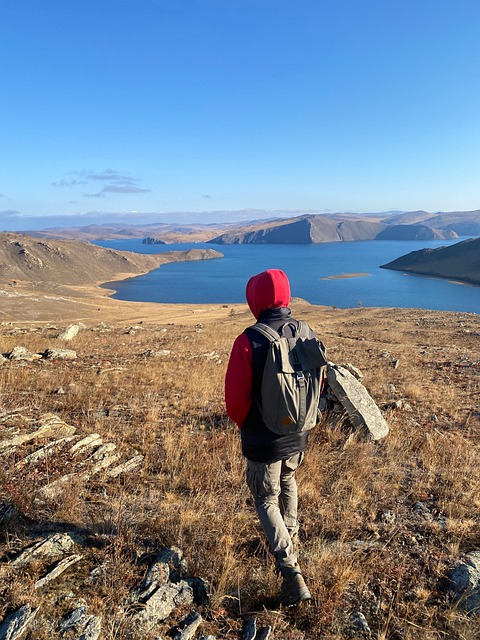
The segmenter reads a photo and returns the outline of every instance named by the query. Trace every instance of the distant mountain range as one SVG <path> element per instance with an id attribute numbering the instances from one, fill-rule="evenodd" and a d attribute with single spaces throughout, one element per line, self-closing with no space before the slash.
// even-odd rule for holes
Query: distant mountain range
<path id="1" fill-rule="evenodd" d="M 407 254 L 382 266 L 382 268 L 408 272 L 418 274 L 451 279 L 473 284 L 480 285 L 480 238 L 473 238 L 445 247 L 433 249 L 424 249 Z"/>
<path id="2" fill-rule="evenodd" d="M 469 212 L 459 212 L 432 214 L 424 211 L 378 215 L 365 214 L 361 215 L 345 213 L 341 214 L 306 215 L 293 218 L 256 223 L 232 229 L 209 241 L 218 244 L 240 244 L 247 243 L 262 244 L 281 243 L 312 244 L 324 242 L 334 242 L 372 240 L 414 240 L 453 239 L 461 235 L 480 235 L 480 210 Z"/>
<path id="3" fill-rule="evenodd" d="M 326 242 L 336 242 L 370 240 L 414 240 L 453 239 L 459 236 L 480 236 L 480 210 L 467 212 L 429 213 L 425 211 L 373 213 L 360 214 L 352 213 L 332 213 L 320 214 L 306 213 L 302 215 L 258 219 L 243 223 L 233 222 L 202 224 L 165 223 L 137 224 L 113 223 L 71 227 L 54 227 L 23 232 L 33 236 L 60 239 L 99 240 L 139 238 L 149 237 L 168 243 L 197 242 L 211 242 L 217 244 L 292 244 L 312 244 Z"/>

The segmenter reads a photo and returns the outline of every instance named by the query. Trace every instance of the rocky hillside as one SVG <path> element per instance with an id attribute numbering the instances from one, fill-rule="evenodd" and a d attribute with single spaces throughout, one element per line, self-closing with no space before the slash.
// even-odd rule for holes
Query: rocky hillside
<path id="1" fill-rule="evenodd" d="M 325 342 L 331 362 L 352 364 L 391 428 L 387 437 L 374 442 L 359 437 L 335 410 L 310 434 L 308 451 L 298 473 L 301 523 L 298 553 L 313 599 L 298 608 L 281 608 L 277 602 L 280 585 L 247 488 L 238 428 L 227 419 L 223 402 L 224 371 L 233 340 L 252 320 L 246 305 L 224 305 L 221 317 L 207 319 L 196 306 L 196 322 L 163 314 L 153 323 L 145 316 L 135 325 L 118 320 L 125 305 L 120 300 L 109 316 L 99 312 L 95 320 L 73 326 L 43 320 L 0 323 L 0 639 L 19 640 L 208 640 L 374 640 L 477 640 L 480 581 L 479 459 L 480 445 L 478 319 L 474 314 L 433 312 L 411 309 L 343 309 L 316 307 L 296 300 L 292 306 L 295 316 L 305 319 Z"/>
<path id="2" fill-rule="evenodd" d="M 209 242 L 217 244 L 313 244 L 318 243 L 375 240 L 416 240 L 456 238 L 457 234 L 452 230 L 442 230 L 433 228 L 425 224 L 420 225 L 412 224 L 388 224 L 385 220 L 379 221 L 366 216 L 342 214 L 343 215 L 309 215 L 254 224 L 234 229 L 220 235 Z"/>
<path id="3" fill-rule="evenodd" d="M 4 233 L 0 235 L 0 282 L 22 281 L 55 283 L 69 285 L 83 285 L 109 281 L 120 276 L 141 274 L 157 268 L 162 264 L 173 261 L 196 260 L 222 257 L 221 253 L 211 250 L 194 250 L 153 255 L 143 255 L 99 247 L 90 243 L 64 240 L 49 241 L 19 234 Z"/>
<path id="4" fill-rule="evenodd" d="M 409 253 L 381 267 L 383 268 L 457 280 L 480 285 L 480 238 L 474 238 L 446 247 L 442 247 L 435 249 L 425 249 Z"/>
<path id="5" fill-rule="evenodd" d="M 389 224 L 423 224 L 436 229 L 447 231 L 451 230 L 460 236 L 476 236 L 480 235 L 480 209 L 473 211 L 440 212 L 434 214 L 423 211 L 419 211 L 402 213 L 392 217 L 386 218 L 383 221 Z"/>
<path id="6" fill-rule="evenodd" d="M 386 228 L 376 236 L 375 240 L 427 240 L 450 239 L 458 238 L 458 234 L 451 230 L 442 230 L 433 228 L 423 224 L 400 224 L 398 225 L 391 225 Z"/>

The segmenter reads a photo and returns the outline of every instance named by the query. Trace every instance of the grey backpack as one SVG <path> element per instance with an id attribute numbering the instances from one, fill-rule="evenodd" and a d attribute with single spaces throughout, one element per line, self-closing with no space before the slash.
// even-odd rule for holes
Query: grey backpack
<path id="1" fill-rule="evenodd" d="M 261 387 L 261 403 L 257 403 L 264 422 L 271 431 L 283 435 L 302 432 L 311 429 L 317 422 L 317 414 L 321 389 L 327 363 L 324 346 L 311 333 L 308 324 L 300 321 L 297 329 L 293 323 L 289 325 L 292 331 L 292 337 L 283 336 L 266 324 L 258 323 L 250 327 L 265 336 L 270 342 L 266 358 Z"/>

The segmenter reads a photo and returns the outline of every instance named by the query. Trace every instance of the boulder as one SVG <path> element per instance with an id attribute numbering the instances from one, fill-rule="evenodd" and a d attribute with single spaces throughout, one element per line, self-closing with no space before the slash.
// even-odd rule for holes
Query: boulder
<path id="1" fill-rule="evenodd" d="M 35 583 L 34 588 L 39 589 L 43 587 L 47 584 L 54 580 L 58 577 L 71 566 L 77 563 L 84 556 L 78 555 L 73 555 L 62 560 L 46 575 Z"/>
<path id="2" fill-rule="evenodd" d="M 70 341 L 77 335 L 80 330 L 80 325 L 76 324 L 72 324 L 65 328 L 57 337 L 59 339 L 65 341 Z"/>
<path id="3" fill-rule="evenodd" d="M 11 561 L 10 565 L 16 568 L 22 568 L 35 561 L 41 561 L 47 559 L 58 558 L 63 556 L 71 550 L 74 544 L 74 541 L 71 535 L 67 533 L 58 533 L 47 536 L 21 552 L 18 556 Z"/>
<path id="4" fill-rule="evenodd" d="M 50 360 L 59 360 L 57 359 L 66 360 L 73 360 L 77 358 L 77 354 L 74 350 L 66 349 L 62 349 L 48 348 L 43 354 L 43 358 Z"/>
<path id="5" fill-rule="evenodd" d="M 7 354 L 8 360 L 22 361 L 31 362 L 39 359 L 42 357 L 38 354 L 33 354 L 24 347 L 20 346 L 16 346 Z"/>
<path id="6" fill-rule="evenodd" d="M 97 640 L 101 632 L 101 617 L 87 614 L 87 605 L 82 605 L 65 616 L 60 622 L 59 627 L 62 636 L 68 637 L 72 637 L 71 633 L 74 632 L 75 636 L 79 640 Z"/>
<path id="7" fill-rule="evenodd" d="M 169 583 L 159 586 L 147 599 L 143 604 L 143 608 L 134 615 L 134 621 L 140 625 L 144 631 L 148 631 L 159 622 L 165 620 L 172 612 L 177 607 L 183 605 L 193 605 L 193 594 L 192 590 L 186 582 L 181 581 L 175 584 Z"/>
<path id="8" fill-rule="evenodd" d="M 364 436 L 371 440 L 378 440 L 388 436 L 389 428 L 378 407 L 373 400 L 366 389 L 355 376 L 342 366 L 328 363 L 327 372 L 328 385 L 334 395 L 345 410 L 354 428 L 359 430 Z"/>
<path id="9" fill-rule="evenodd" d="M 202 616 L 198 613 L 196 611 L 192 611 L 182 622 L 179 626 L 179 630 L 174 634 L 174 640 L 191 640 L 194 636 L 196 632 L 202 621 Z"/>
<path id="10" fill-rule="evenodd" d="M 30 623 L 35 618 L 39 608 L 32 610 L 29 604 L 26 604 L 17 611 L 6 618 L 0 625 L 0 640 L 17 640 L 25 633 Z"/>
<path id="11" fill-rule="evenodd" d="M 466 557 L 464 561 L 459 562 L 451 571 L 449 577 L 452 589 L 461 609 L 469 613 L 480 613 L 480 550 L 470 552 Z"/>

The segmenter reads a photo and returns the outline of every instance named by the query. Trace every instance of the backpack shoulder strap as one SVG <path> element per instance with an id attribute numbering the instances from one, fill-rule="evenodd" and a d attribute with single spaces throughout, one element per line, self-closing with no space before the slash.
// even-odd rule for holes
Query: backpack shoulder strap
<path id="1" fill-rule="evenodd" d="M 306 339 L 310 338 L 311 332 L 309 325 L 305 322 L 301 320 L 298 320 L 298 327 L 297 331 L 299 336 L 305 339 Z"/>
<path id="2" fill-rule="evenodd" d="M 269 326 L 263 323 L 257 323 L 249 327 L 249 328 L 257 331 L 265 337 L 271 342 L 278 340 L 280 336 L 279 333 Z"/>

